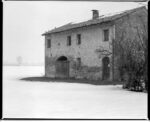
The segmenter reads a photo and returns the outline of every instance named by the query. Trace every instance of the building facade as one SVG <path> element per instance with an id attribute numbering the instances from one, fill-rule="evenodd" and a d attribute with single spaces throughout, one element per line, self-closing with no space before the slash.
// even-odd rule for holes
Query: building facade
<path id="1" fill-rule="evenodd" d="M 119 32 L 127 30 L 130 34 L 126 33 L 126 37 L 132 38 L 135 33 L 131 26 L 127 26 L 131 23 L 133 25 L 137 24 L 142 25 L 137 20 L 137 15 L 141 15 L 146 16 L 145 14 L 146 10 L 145 7 L 136 8 L 136 9 L 126 11 L 119 14 L 114 15 L 106 17 L 99 17 L 97 10 L 93 10 L 93 18 L 85 22 L 74 24 L 70 23 L 66 25 L 54 29 L 43 34 L 45 37 L 45 76 L 48 77 L 71 78 L 80 78 L 94 80 L 111 80 L 119 78 L 119 73 L 117 67 L 118 54 L 116 54 L 118 48 L 114 46 L 114 42 L 121 38 L 119 37 L 120 33 Z"/>

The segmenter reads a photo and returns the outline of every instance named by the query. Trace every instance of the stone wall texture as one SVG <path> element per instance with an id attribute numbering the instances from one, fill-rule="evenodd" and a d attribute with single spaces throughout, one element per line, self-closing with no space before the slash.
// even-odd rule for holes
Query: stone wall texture
<path id="1" fill-rule="evenodd" d="M 80 28 L 63 32 L 56 33 L 45 36 L 45 75 L 48 77 L 55 77 L 55 61 L 61 56 L 66 56 L 70 62 L 70 77 L 80 78 L 95 79 L 101 79 L 102 75 L 102 58 L 105 56 L 96 53 L 96 49 L 98 49 L 102 46 L 104 47 L 102 48 L 109 50 L 111 53 L 112 49 L 112 39 L 114 35 L 114 25 L 113 27 L 111 23 L 106 23 L 104 24 L 87 27 Z M 109 37 L 109 41 L 105 42 L 103 40 L 103 30 L 108 28 L 110 32 Z M 76 61 L 80 56 L 82 64 L 80 70 L 80 71 L 75 69 L 77 68 L 74 66 Z M 81 45 L 77 45 L 77 34 L 81 34 Z M 71 36 L 71 40 L 72 40 L 71 46 L 67 46 L 67 36 Z M 51 48 L 47 48 L 47 39 L 51 39 Z M 112 69 L 111 67 L 110 74 L 111 74 L 110 79 L 112 78 Z M 110 63 L 112 58 L 110 54 Z"/>

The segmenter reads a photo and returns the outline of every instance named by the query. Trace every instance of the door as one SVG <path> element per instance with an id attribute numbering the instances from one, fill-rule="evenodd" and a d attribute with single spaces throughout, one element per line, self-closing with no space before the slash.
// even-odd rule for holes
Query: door
<path id="1" fill-rule="evenodd" d="M 108 57 L 104 57 L 102 61 L 103 65 L 102 68 L 103 66 L 103 70 L 101 71 L 103 71 L 102 75 L 102 79 L 105 80 L 109 78 L 110 74 L 110 69 L 109 64 L 110 62 Z"/>
<path id="2" fill-rule="evenodd" d="M 69 76 L 69 61 L 57 61 L 55 67 L 56 65 L 56 77 L 63 78 L 68 78 Z"/>

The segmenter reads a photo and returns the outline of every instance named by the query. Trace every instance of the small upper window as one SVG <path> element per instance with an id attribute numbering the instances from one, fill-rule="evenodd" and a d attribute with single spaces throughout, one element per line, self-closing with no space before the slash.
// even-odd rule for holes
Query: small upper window
<path id="1" fill-rule="evenodd" d="M 81 43 L 81 34 L 77 34 L 77 44 L 80 45 Z"/>
<path id="2" fill-rule="evenodd" d="M 102 32 L 104 32 L 104 41 L 109 41 L 109 31 L 110 30 L 106 29 Z"/>
<path id="3" fill-rule="evenodd" d="M 51 46 L 51 39 L 48 39 L 47 42 L 47 48 L 50 48 Z"/>
<path id="4" fill-rule="evenodd" d="M 67 39 L 67 46 L 71 46 L 71 36 L 68 36 Z"/>

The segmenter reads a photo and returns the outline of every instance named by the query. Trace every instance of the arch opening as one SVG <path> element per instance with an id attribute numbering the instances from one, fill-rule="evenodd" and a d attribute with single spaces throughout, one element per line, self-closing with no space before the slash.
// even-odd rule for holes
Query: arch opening
<path id="1" fill-rule="evenodd" d="M 66 56 L 62 56 L 58 58 L 57 61 L 68 61 L 67 57 Z"/>
<path id="2" fill-rule="evenodd" d="M 68 78 L 69 76 L 69 62 L 67 57 L 66 56 L 63 56 L 59 57 L 56 61 L 55 65 L 56 71 L 55 77 L 64 78 Z"/>
<path id="3" fill-rule="evenodd" d="M 109 57 L 105 57 L 102 59 L 103 65 L 104 63 L 109 64 L 110 60 L 109 62 Z"/>

